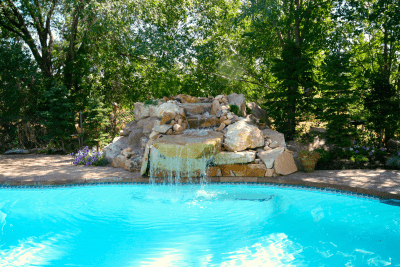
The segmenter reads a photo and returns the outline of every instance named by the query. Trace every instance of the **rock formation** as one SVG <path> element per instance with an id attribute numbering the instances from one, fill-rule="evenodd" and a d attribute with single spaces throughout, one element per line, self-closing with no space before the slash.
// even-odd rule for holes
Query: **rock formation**
<path id="1" fill-rule="evenodd" d="M 252 177 L 285 175 L 298 171 L 291 151 L 287 151 L 284 135 L 267 127 L 262 129 L 256 126 L 261 120 L 269 122 L 265 111 L 253 102 L 248 104 L 247 108 L 252 110 L 252 114 L 246 116 L 246 102 L 243 95 L 234 93 L 229 95 L 222 95 L 197 98 L 183 94 L 152 101 L 153 104 L 135 103 L 135 121 L 128 123 L 121 133 L 121 137 L 116 138 L 104 150 L 106 158 L 111 162 L 114 167 L 124 168 L 131 171 L 141 171 L 141 175 L 148 175 L 152 177 L 200 177 L 205 175 L 212 176 L 247 176 Z M 235 115 L 231 109 L 236 108 Z"/>

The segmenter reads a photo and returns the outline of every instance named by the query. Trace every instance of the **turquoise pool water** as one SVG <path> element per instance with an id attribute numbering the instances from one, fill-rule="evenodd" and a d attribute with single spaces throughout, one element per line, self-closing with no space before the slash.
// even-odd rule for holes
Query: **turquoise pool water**
<path id="1" fill-rule="evenodd" d="M 136 185 L 110 185 L 47 189 L 0 189 L 0 266 L 222 266 L 400 266 L 400 208 L 397 201 L 388 201 L 391 205 L 382 203 L 378 200 L 364 199 L 351 196 L 296 189 L 246 185 L 192 185 L 170 186 Z"/>

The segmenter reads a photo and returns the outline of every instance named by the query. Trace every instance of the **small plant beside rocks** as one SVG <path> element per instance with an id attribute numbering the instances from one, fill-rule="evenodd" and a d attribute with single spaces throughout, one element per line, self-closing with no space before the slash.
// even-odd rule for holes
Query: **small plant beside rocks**
<path id="1" fill-rule="evenodd" d="M 108 162 L 105 158 L 102 152 L 97 152 L 93 149 L 94 150 L 90 150 L 87 145 L 85 148 L 80 150 L 75 154 L 72 152 L 70 155 L 74 157 L 73 165 L 79 165 L 92 166 L 90 165 L 97 166 L 104 166 L 108 164 Z"/>

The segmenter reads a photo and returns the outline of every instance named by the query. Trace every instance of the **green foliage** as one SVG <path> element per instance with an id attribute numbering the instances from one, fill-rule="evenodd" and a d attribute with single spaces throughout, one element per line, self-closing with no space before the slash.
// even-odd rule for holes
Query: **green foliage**
<path id="1" fill-rule="evenodd" d="M 311 58 L 302 53 L 301 49 L 294 43 L 288 43 L 282 51 L 280 59 L 275 59 L 272 71 L 279 82 L 277 89 L 278 91 L 267 95 L 266 98 L 271 100 L 268 103 L 268 113 L 274 120 L 274 124 L 278 131 L 283 132 L 288 140 L 292 140 L 295 136 L 295 128 L 298 123 L 310 110 L 310 99 L 312 99 L 313 91 L 316 84 L 313 75 L 313 66 Z"/>
<path id="2" fill-rule="evenodd" d="M 70 99 L 66 87 L 57 83 L 55 83 L 46 91 L 45 96 L 46 101 L 44 105 L 44 110 L 38 112 L 38 114 L 42 116 L 43 120 L 43 125 L 45 125 L 48 131 L 47 135 L 43 137 L 47 140 L 54 140 L 55 143 L 61 145 L 62 149 L 66 151 L 66 142 L 70 137 L 71 134 L 74 133 L 74 114 L 72 110 L 73 106 Z"/>
<path id="3" fill-rule="evenodd" d="M 84 137 L 84 141 L 86 145 L 93 146 L 102 147 L 108 144 L 117 133 L 112 132 L 111 126 L 112 124 L 112 110 L 111 105 L 107 106 L 104 102 L 104 97 L 99 96 L 97 97 L 87 99 L 87 104 L 86 109 L 83 113 L 84 120 L 83 121 Z"/>
<path id="4" fill-rule="evenodd" d="M 332 158 L 332 153 L 328 151 L 323 148 L 318 148 L 313 150 L 315 151 L 313 152 L 316 152 L 320 154 L 320 157 L 319 161 L 323 163 L 325 163 L 331 160 Z"/>
<path id="5" fill-rule="evenodd" d="M 249 114 L 247 115 L 252 114 L 252 110 L 246 105 L 246 114 Z M 264 121 L 264 123 L 266 119 L 264 118 L 262 118 Z"/>
<path id="6" fill-rule="evenodd" d="M 144 104 L 145 105 L 158 105 L 158 101 L 153 99 L 149 99 L 145 101 Z"/>
<path id="7" fill-rule="evenodd" d="M 365 98 L 365 107 L 370 113 L 369 122 L 371 122 L 371 125 L 375 131 L 378 135 L 381 142 L 384 133 L 385 139 L 385 143 L 394 136 L 394 132 L 400 127 L 398 116 L 400 111 L 398 99 L 395 99 L 395 91 L 393 85 L 390 83 L 389 78 L 381 73 L 374 73 L 370 79 L 370 89 L 368 94 Z"/>
<path id="8" fill-rule="evenodd" d="M 240 117 L 241 116 L 242 116 L 241 112 L 238 106 L 236 105 L 230 105 L 230 111 L 234 113 L 236 115 Z"/>
<path id="9" fill-rule="evenodd" d="M 350 126 L 350 109 L 356 99 L 350 83 L 351 71 L 350 65 L 351 53 L 335 52 L 325 58 L 324 63 L 322 66 L 324 83 L 321 86 L 321 98 L 316 98 L 317 107 L 316 112 L 321 120 L 327 123 L 327 138 L 329 142 L 341 146 L 349 146 L 351 137 L 354 137 L 355 132 L 354 128 Z"/>

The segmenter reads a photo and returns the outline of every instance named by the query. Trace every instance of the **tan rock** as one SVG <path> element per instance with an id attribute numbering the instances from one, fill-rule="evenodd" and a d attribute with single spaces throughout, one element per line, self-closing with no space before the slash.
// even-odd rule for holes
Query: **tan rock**
<path id="1" fill-rule="evenodd" d="M 173 129 L 174 131 L 179 132 L 183 131 L 183 127 L 179 124 L 175 124 L 173 127 Z"/>
<path id="2" fill-rule="evenodd" d="M 248 165 L 233 164 L 231 165 L 221 165 L 220 167 L 222 172 L 222 176 L 231 176 L 242 177 L 246 176 L 246 166 Z"/>
<path id="3" fill-rule="evenodd" d="M 177 122 L 179 119 L 182 119 L 182 115 L 176 115 L 174 120 Z"/>
<path id="4" fill-rule="evenodd" d="M 169 102 L 167 102 L 157 106 L 155 106 L 151 105 L 150 112 L 150 117 L 156 117 L 161 119 L 164 115 L 164 113 L 169 112 L 177 114 L 184 114 L 184 109 L 178 106 L 177 104 Z"/>
<path id="5" fill-rule="evenodd" d="M 209 166 L 207 169 L 206 175 L 210 177 L 217 177 L 222 176 L 222 174 L 221 169 L 217 166 Z"/>
<path id="6" fill-rule="evenodd" d="M 255 160 L 256 152 L 254 151 L 243 151 L 241 152 L 220 152 L 215 155 L 213 160 L 213 164 L 216 165 L 225 165 L 238 164 L 242 164 L 251 162 Z"/>
<path id="7" fill-rule="evenodd" d="M 285 151 L 276 158 L 274 163 L 274 167 L 276 174 L 287 175 L 297 171 L 298 170 L 296 165 L 294 161 L 293 154 L 289 151 Z"/>
<path id="8" fill-rule="evenodd" d="M 178 124 L 182 126 L 183 121 L 184 120 L 180 119 L 177 121 L 177 125 Z"/>
<path id="9" fill-rule="evenodd" d="M 171 127 L 171 125 L 163 124 L 161 125 L 157 125 L 152 129 L 154 133 L 155 132 L 162 133 L 162 134 L 167 132 Z"/>
<path id="10" fill-rule="evenodd" d="M 226 125 L 230 125 L 232 122 L 233 121 L 226 119 L 228 120 L 224 120 L 223 123 Z"/>
<path id="11" fill-rule="evenodd" d="M 223 123 L 220 124 L 220 125 L 215 131 L 219 132 L 223 130 L 225 128 L 225 124 Z"/>
<path id="12" fill-rule="evenodd" d="M 256 126 L 248 124 L 243 120 L 235 123 L 228 126 L 225 135 L 224 145 L 228 151 L 242 151 L 248 148 L 255 148 L 264 146 L 264 138 L 263 134 Z"/>
<path id="13" fill-rule="evenodd" d="M 176 114 L 171 112 L 164 112 L 163 116 L 160 122 L 160 124 L 167 124 L 171 123 L 171 121 L 175 119 Z"/>
<path id="14" fill-rule="evenodd" d="M 179 99 L 180 99 L 182 103 L 197 103 L 199 98 L 195 97 L 188 95 L 182 94 L 180 94 L 175 97 Z"/>
<path id="15" fill-rule="evenodd" d="M 224 134 L 220 133 L 210 131 L 207 135 L 200 135 L 185 133 L 179 136 L 172 135 L 164 136 L 160 138 L 155 141 L 154 146 L 163 155 L 167 157 L 184 158 L 189 158 L 196 159 L 206 157 L 210 157 L 215 154 L 221 150 L 221 146 L 223 135 Z"/>
<path id="16" fill-rule="evenodd" d="M 167 135 L 171 135 L 173 132 L 172 128 L 171 130 L 170 128 L 166 133 Z"/>
<path id="17" fill-rule="evenodd" d="M 112 162 L 112 167 L 117 168 L 124 168 L 125 164 L 125 163 L 127 159 L 124 155 L 120 155 L 116 157 Z"/>
<path id="18" fill-rule="evenodd" d="M 268 167 L 265 173 L 265 177 L 270 177 L 274 176 L 274 171 L 275 173 L 274 169 L 268 169 Z"/>
<path id="19" fill-rule="evenodd" d="M 273 168 L 274 164 L 276 158 L 284 152 L 284 148 L 283 147 L 280 147 L 266 151 L 258 152 L 257 155 L 260 159 L 262 159 L 267 168 Z"/>
<path id="20" fill-rule="evenodd" d="M 210 112 L 211 110 L 212 103 L 187 103 L 183 104 L 178 105 L 183 108 L 186 114 L 194 115 L 198 115 L 203 114 L 207 111 Z"/>
<path id="21" fill-rule="evenodd" d="M 211 114 L 215 116 L 217 115 L 217 111 L 219 110 L 220 106 L 219 100 L 215 99 L 212 103 L 211 110 Z"/>
<path id="22" fill-rule="evenodd" d="M 160 120 L 159 120 L 156 118 L 151 117 L 149 118 L 141 119 L 141 120 L 137 122 L 137 126 L 139 129 L 143 129 L 143 133 L 146 134 L 150 134 L 155 126 L 160 125 Z"/>
<path id="23" fill-rule="evenodd" d="M 221 100 L 222 103 L 227 104 L 228 102 L 228 101 L 227 97 L 224 96 Z"/>
<path id="24" fill-rule="evenodd" d="M 131 151 L 132 153 L 132 148 L 131 147 L 127 147 L 129 148 L 124 149 L 121 151 L 121 155 L 128 156 L 126 155 L 130 153 Z"/>
<path id="25" fill-rule="evenodd" d="M 150 116 L 150 105 L 145 105 L 144 103 L 138 102 L 134 104 L 135 120 L 138 121 L 142 119 Z"/>
<path id="26" fill-rule="evenodd" d="M 223 117 L 222 115 L 219 119 L 220 124 L 224 122 L 227 118 L 224 114 Z"/>
<path id="27" fill-rule="evenodd" d="M 264 177 L 267 170 L 266 166 L 263 164 L 249 164 L 247 165 L 246 176 L 251 177 Z"/>
<path id="28" fill-rule="evenodd" d="M 190 128 L 202 128 L 211 127 L 215 126 L 219 124 L 219 119 L 214 116 L 190 116 L 192 117 L 187 117 L 187 121 L 189 129 Z"/>
<path id="29" fill-rule="evenodd" d="M 155 140 L 160 136 L 159 132 L 155 131 L 154 131 L 149 135 L 149 139 L 154 140 Z"/>

